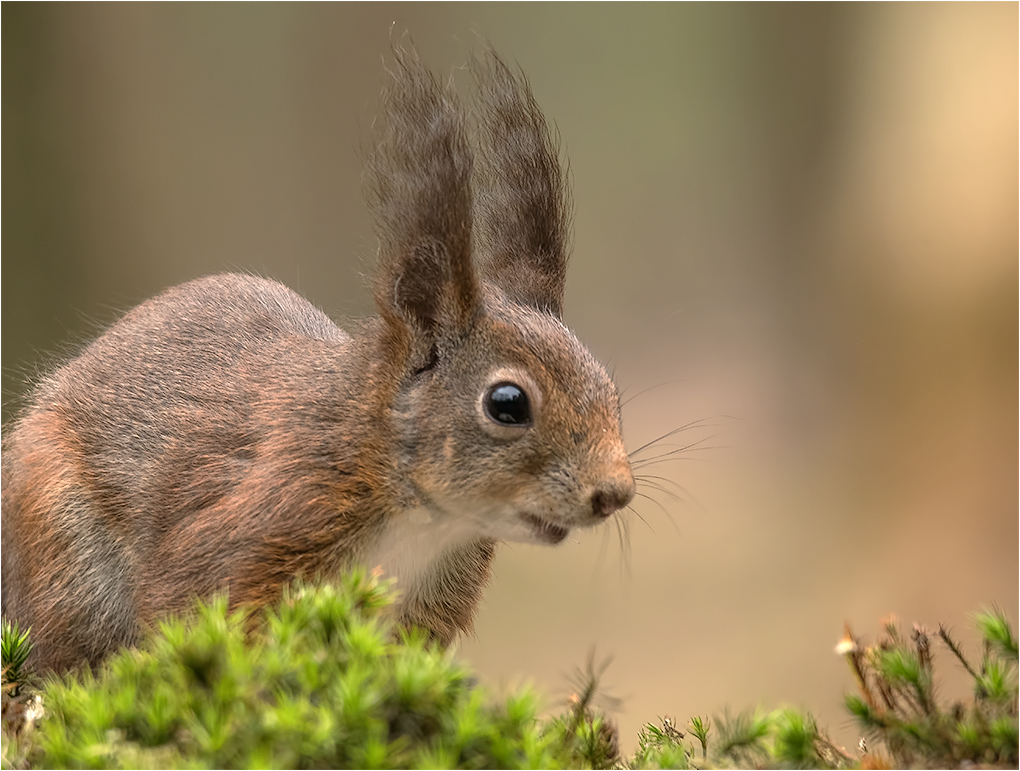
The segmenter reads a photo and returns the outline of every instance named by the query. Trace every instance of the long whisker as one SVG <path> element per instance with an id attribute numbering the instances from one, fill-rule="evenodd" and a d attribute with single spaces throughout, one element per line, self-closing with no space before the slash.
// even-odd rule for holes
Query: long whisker
<path id="1" fill-rule="evenodd" d="M 643 524 L 648 528 L 650 532 L 654 533 L 654 530 L 647 521 L 632 505 L 629 505 L 625 508 L 628 510 L 635 516 L 642 521 Z"/>
<path id="2" fill-rule="evenodd" d="M 656 384 L 645 388 L 627 398 L 625 401 L 621 402 L 621 408 L 627 405 L 631 401 L 648 392 L 664 386 L 677 384 L 686 381 L 683 379 L 677 379 Z"/>
<path id="3" fill-rule="evenodd" d="M 668 519 L 670 516 L 668 511 L 662 503 L 650 496 L 644 494 L 640 492 L 635 492 L 635 496 L 643 498 L 648 500 L 652 502 L 658 506 L 666 515 Z M 636 515 L 644 522 L 645 521 L 640 515 Z M 650 530 L 654 533 L 654 529 L 649 526 Z M 649 523 L 645 522 L 646 526 Z"/>
<path id="4" fill-rule="evenodd" d="M 593 580 L 601 572 L 601 568 L 604 564 L 609 540 L 609 528 L 601 528 L 602 534 L 601 541 L 598 554 L 593 571 Z"/>
<path id="5" fill-rule="evenodd" d="M 622 560 L 621 565 L 624 579 L 629 579 L 632 574 L 631 550 L 630 537 L 629 522 L 621 517 L 617 516 L 614 519 L 616 525 Z"/>
<path id="6" fill-rule="evenodd" d="M 648 458 L 637 459 L 635 462 L 640 464 L 650 461 L 673 456 L 678 455 L 686 451 L 697 449 L 719 449 L 712 447 L 704 447 L 703 444 L 717 437 L 718 436 L 713 434 L 681 446 L 676 449 Z"/>
<path id="7" fill-rule="evenodd" d="M 655 445 L 655 450 L 662 450 L 688 447 L 687 443 L 676 442 L 672 441 L 663 441 Z M 701 441 L 712 438 L 714 437 L 707 437 Z M 704 426 L 707 428 L 710 426 Z M 640 458 L 636 460 L 640 460 Z"/>
<path id="8" fill-rule="evenodd" d="M 676 500 L 693 506 L 702 513 L 706 513 L 706 508 L 688 489 L 674 480 L 667 477 L 655 475 L 635 475 L 635 480 L 639 480 L 641 484 L 650 486 L 672 496 Z M 663 483 L 668 483 L 677 489 L 680 494 L 674 493 L 664 486 L 657 483 L 653 485 L 651 480 L 659 480 Z"/>
<path id="9" fill-rule="evenodd" d="M 708 463 L 713 462 L 711 458 L 690 456 L 686 457 L 678 457 L 664 458 L 656 460 L 653 459 L 639 464 L 632 464 L 632 469 L 636 471 L 648 469 L 663 463 L 676 462 L 684 461 L 685 462 L 695 462 Z M 720 449 L 718 448 L 703 448 L 706 449 Z"/>
<path id="10" fill-rule="evenodd" d="M 649 496 L 638 493 L 642 497 L 651 500 L 659 506 L 663 511 L 671 526 L 678 535 L 683 536 L 672 514 L 660 502 Z M 655 489 L 670 495 L 682 503 L 687 503 L 687 502 L 664 488 L 654 487 Z M 631 508 L 631 511 L 637 516 L 644 521 L 643 517 L 637 513 L 636 509 Z M 654 533 L 655 531 L 649 525 L 649 529 Z"/>
<path id="11" fill-rule="evenodd" d="M 655 482 L 643 477 L 635 476 L 635 480 L 641 483 L 641 485 L 663 493 L 669 496 L 675 500 L 683 502 L 684 500 L 681 496 L 668 488 Z"/>
<path id="12" fill-rule="evenodd" d="M 645 480 L 656 480 L 664 483 L 668 483 L 680 490 L 683 494 L 689 495 L 689 492 L 681 485 L 674 480 L 668 477 L 657 475 L 636 475 L 634 479 Z"/>
<path id="13" fill-rule="evenodd" d="M 632 458 L 639 453 L 663 440 L 675 435 L 683 431 L 703 427 L 715 427 L 715 424 L 709 424 L 705 421 L 712 420 L 712 418 L 700 418 L 672 430 L 628 453 L 628 457 Z"/>

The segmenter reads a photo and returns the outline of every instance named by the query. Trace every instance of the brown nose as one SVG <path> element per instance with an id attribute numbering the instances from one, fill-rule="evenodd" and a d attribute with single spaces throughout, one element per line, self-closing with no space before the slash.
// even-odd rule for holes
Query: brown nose
<path id="1" fill-rule="evenodd" d="M 605 518 L 628 505 L 634 496 L 634 490 L 632 482 L 630 485 L 613 485 L 598 489 L 591 496 L 592 513 L 599 518 Z"/>

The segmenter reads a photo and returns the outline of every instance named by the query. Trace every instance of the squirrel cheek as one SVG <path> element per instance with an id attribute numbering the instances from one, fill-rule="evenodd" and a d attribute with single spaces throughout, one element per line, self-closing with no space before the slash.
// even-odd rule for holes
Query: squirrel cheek
<path id="1" fill-rule="evenodd" d="M 448 462 L 453 460 L 455 448 L 455 442 L 453 436 L 448 436 L 444 442 L 443 451 L 443 457 Z"/>

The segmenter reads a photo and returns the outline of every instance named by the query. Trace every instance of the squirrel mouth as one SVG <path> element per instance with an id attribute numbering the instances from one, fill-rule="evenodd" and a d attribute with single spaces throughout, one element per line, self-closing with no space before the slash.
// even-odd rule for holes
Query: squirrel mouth
<path id="1" fill-rule="evenodd" d="M 569 529 L 555 525 L 526 512 L 522 512 L 520 516 L 523 521 L 530 526 L 537 539 L 545 543 L 553 545 L 557 544 L 564 540 L 569 533 Z"/>

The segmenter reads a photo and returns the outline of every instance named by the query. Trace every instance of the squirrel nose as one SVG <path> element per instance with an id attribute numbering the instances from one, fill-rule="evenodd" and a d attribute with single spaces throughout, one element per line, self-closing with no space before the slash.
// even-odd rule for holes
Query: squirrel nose
<path id="1" fill-rule="evenodd" d="M 591 496 L 592 513 L 599 519 L 603 519 L 628 505 L 634 496 L 634 487 L 632 482 L 628 485 L 613 485 L 598 489 Z"/>

